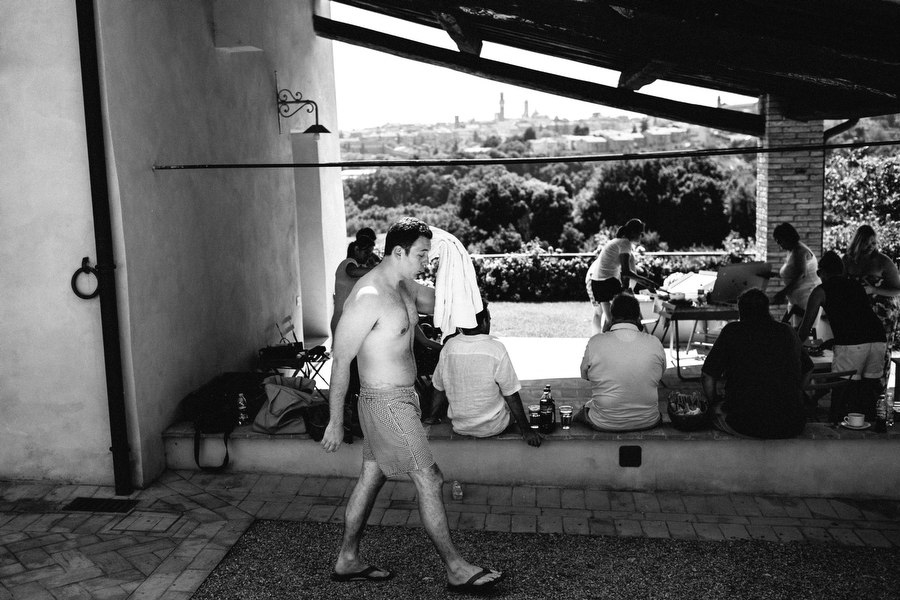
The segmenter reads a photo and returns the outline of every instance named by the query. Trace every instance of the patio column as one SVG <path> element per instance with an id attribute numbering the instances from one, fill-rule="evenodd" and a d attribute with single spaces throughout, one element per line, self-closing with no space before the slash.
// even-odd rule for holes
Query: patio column
<path id="1" fill-rule="evenodd" d="M 780 222 L 789 222 L 796 228 L 802 241 L 819 257 L 822 253 L 824 201 L 824 150 L 760 154 L 758 158 L 757 181 L 756 225 L 758 259 L 778 263 L 783 252 L 772 238 L 772 231 Z M 822 144 L 824 137 L 824 125 L 822 120 L 803 122 L 790 119 L 783 115 L 782 106 L 778 98 L 768 95 L 760 99 L 766 122 L 766 128 L 763 144 L 764 148 L 791 145 Z M 773 281 L 770 285 L 779 284 Z"/>
<path id="2" fill-rule="evenodd" d="M 297 213 L 297 226 L 303 334 L 307 341 L 313 338 L 330 336 L 330 322 L 333 302 L 334 270 L 346 254 L 346 224 L 340 168 L 334 167 L 321 168 L 299 168 L 294 170 Z M 314 140 L 312 135 L 291 131 L 291 138 L 294 161 L 300 163 L 314 163 L 334 161 L 339 158 L 337 134 L 322 135 L 320 140 Z"/>

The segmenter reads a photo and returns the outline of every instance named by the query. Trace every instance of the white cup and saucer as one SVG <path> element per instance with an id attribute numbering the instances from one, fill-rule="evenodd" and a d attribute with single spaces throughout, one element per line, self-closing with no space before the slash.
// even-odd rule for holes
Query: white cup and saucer
<path id="1" fill-rule="evenodd" d="M 865 416 L 861 413 L 849 413 L 841 423 L 842 426 L 849 429 L 858 430 L 863 430 L 868 428 L 872 425 L 865 421 Z"/>

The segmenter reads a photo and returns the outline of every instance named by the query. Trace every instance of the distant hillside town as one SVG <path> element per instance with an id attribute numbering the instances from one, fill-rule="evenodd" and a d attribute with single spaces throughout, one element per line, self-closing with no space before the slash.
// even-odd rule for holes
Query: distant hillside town
<path id="1" fill-rule="evenodd" d="M 377 157 L 405 159 L 447 157 L 497 157 L 498 153 L 508 156 L 557 156 L 720 147 L 755 145 L 756 139 L 750 136 L 727 132 L 650 117 L 606 116 L 596 112 L 587 119 L 572 120 L 548 116 L 529 110 L 528 102 L 524 102 L 524 109 L 518 117 L 507 117 L 505 103 L 501 93 L 498 110 L 493 120 L 461 122 L 457 116 L 455 122 L 426 125 L 388 124 L 380 127 L 341 132 L 340 144 L 343 158 L 347 160 Z M 757 113 L 759 108 L 754 104 L 721 106 L 721 108 Z"/>

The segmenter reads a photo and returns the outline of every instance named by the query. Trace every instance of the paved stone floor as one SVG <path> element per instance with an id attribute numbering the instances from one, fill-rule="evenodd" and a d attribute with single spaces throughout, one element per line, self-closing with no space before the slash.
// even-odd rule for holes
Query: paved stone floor
<path id="1" fill-rule="evenodd" d="M 270 519 L 342 522 L 345 503 L 355 481 L 351 479 L 249 474 L 212 474 L 168 471 L 148 489 L 131 494 L 138 504 L 130 514 L 62 512 L 62 508 L 76 497 L 113 497 L 112 487 L 57 485 L 41 482 L 0 482 L 0 598 L 93 598 L 188 599 L 255 519 Z M 451 528 L 494 531 L 563 533 L 573 535 L 636 536 L 698 540 L 757 539 L 780 543 L 808 543 L 883 547 L 900 546 L 900 500 L 882 500 L 630 492 L 552 487 L 467 485 L 462 502 L 451 501 L 448 485 L 444 492 Z M 408 480 L 389 481 L 380 494 L 369 522 L 386 526 L 420 527 L 414 488 Z"/>

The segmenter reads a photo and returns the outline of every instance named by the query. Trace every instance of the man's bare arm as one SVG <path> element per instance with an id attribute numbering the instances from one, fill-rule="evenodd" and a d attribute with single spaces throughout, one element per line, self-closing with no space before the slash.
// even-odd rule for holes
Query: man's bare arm
<path id="1" fill-rule="evenodd" d="M 715 403 L 718 399 L 717 388 L 717 379 L 707 373 L 703 372 L 701 375 L 701 384 L 704 395 L 710 404 Z"/>
<path id="2" fill-rule="evenodd" d="M 802 321 L 798 329 L 798 337 L 802 343 L 809 335 L 815 320 L 818 315 L 819 309 L 824 302 L 826 297 L 824 290 L 821 286 L 817 286 L 810 294 Z"/>
<path id="3" fill-rule="evenodd" d="M 356 291 L 345 305 L 341 318 L 336 328 L 332 351 L 332 366 L 329 395 L 330 419 L 321 443 L 326 452 L 336 451 L 340 446 L 343 439 L 343 424 L 345 396 L 349 386 L 349 374 L 350 364 L 358 353 L 364 341 L 378 320 L 379 304 L 378 293 L 370 286 L 365 286 Z"/>
<path id="4" fill-rule="evenodd" d="M 435 289 L 415 282 L 411 282 L 408 289 L 415 295 L 416 308 L 420 314 L 433 315 L 435 307 Z"/>
<path id="5" fill-rule="evenodd" d="M 530 446 L 539 447 L 541 444 L 541 438 L 538 432 L 530 428 L 528 420 L 522 404 L 519 392 L 517 391 L 510 395 L 503 396 L 512 414 L 513 418 L 518 425 L 524 439 Z"/>

